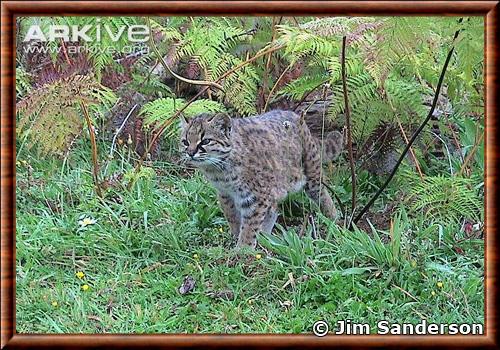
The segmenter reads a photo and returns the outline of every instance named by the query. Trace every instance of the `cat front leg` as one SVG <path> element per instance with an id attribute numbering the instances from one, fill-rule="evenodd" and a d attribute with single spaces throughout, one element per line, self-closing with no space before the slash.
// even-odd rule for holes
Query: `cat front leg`
<path id="1" fill-rule="evenodd" d="M 233 199 L 227 195 L 219 194 L 219 201 L 223 211 L 225 217 L 229 224 L 231 233 L 232 233 L 233 237 L 238 238 L 240 233 L 241 219 L 239 210 L 237 209 Z"/>
<path id="2" fill-rule="evenodd" d="M 333 201 L 325 186 L 322 186 L 320 182 L 316 179 L 312 179 L 307 182 L 305 186 L 305 190 L 307 194 L 312 200 L 316 205 L 318 205 L 322 213 L 327 217 L 333 220 L 337 220 L 337 212 L 334 205 Z"/>
<path id="3" fill-rule="evenodd" d="M 263 201 L 259 201 L 254 198 L 250 198 L 242 202 L 241 209 L 241 229 L 236 247 L 240 248 L 244 246 L 248 246 L 255 249 L 256 243 L 256 236 L 258 232 L 263 231 L 263 226 L 266 216 L 271 208 L 270 204 Z"/>

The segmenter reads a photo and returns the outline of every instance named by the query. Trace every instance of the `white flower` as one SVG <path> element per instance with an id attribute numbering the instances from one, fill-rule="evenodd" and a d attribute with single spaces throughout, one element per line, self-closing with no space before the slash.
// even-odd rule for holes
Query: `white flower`
<path id="1" fill-rule="evenodd" d="M 85 217 L 81 216 L 78 222 L 78 223 L 81 228 L 84 228 L 90 225 L 92 225 L 96 223 L 97 221 L 94 219 L 90 217 Z"/>

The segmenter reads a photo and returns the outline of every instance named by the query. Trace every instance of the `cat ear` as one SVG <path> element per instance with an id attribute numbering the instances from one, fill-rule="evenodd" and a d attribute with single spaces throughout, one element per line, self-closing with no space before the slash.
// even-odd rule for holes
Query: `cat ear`
<path id="1" fill-rule="evenodd" d="M 189 123 L 189 121 L 184 117 L 186 116 L 181 115 L 179 119 L 179 122 L 181 129 L 185 129 Z"/>
<path id="2" fill-rule="evenodd" d="M 213 123 L 217 127 L 218 127 L 223 130 L 223 132 L 228 136 L 231 131 L 231 119 L 228 114 L 224 113 L 218 113 L 209 121 Z"/>

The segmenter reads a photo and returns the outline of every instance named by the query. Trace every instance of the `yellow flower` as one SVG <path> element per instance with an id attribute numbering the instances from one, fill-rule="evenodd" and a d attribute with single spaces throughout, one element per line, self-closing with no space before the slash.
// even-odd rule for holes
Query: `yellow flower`
<path id="1" fill-rule="evenodd" d="M 437 282 L 437 287 L 439 288 L 443 288 L 444 284 L 441 282 Z"/>
<path id="2" fill-rule="evenodd" d="M 77 273 L 75 274 L 77 278 L 82 279 L 86 276 L 85 275 L 82 271 L 77 271 L 79 272 L 75 272 Z"/>
<path id="3" fill-rule="evenodd" d="M 224 231 L 224 230 L 221 226 L 219 229 L 220 234 L 221 233 L 225 232 Z"/>
<path id="4" fill-rule="evenodd" d="M 254 299 L 249 299 L 248 302 L 249 305 L 252 305 L 254 301 L 252 300 Z"/>
<path id="5" fill-rule="evenodd" d="M 260 254 L 256 254 L 255 257 L 257 260 L 261 259 L 262 257 L 262 255 Z"/>
<path id="6" fill-rule="evenodd" d="M 434 296 L 436 295 L 435 291 L 431 291 L 431 295 Z"/>
<path id="7" fill-rule="evenodd" d="M 200 258 L 199 257 L 198 254 L 194 253 L 196 254 L 193 254 L 193 258 L 196 259 Z"/>
<path id="8" fill-rule="evenodd" d="M 82 228 L 87 227 L 87 226 L 95 224 L 97 221 L 95 219 L 88 217 L 84 217 L 79 220 L 78 223 Z"/>
<path id="9" fill-rule="evenodd" d="M 58 306 L 58 302 L 56 301 L 52 301 L 51 305 L 54 307 L 57 307 Z"/>
<path id="10" fill-rule="evenodd" d="M 16 165 L 19 166 L 21 166 L 21 162 L 20 161 L 16 161 Z"/>
<path id="11" fill-rule="evenodd" d="M 84 291 L 85 291 L 89 290 L 90 286 L 87 284 L 83 284 L 85 285 L 82 285 L 81 289 Z"/>

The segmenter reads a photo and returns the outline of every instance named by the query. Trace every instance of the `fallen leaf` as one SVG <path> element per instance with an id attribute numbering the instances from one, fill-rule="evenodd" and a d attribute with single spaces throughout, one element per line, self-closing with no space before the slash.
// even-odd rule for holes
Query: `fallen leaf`
<path id="1" fill-rule="evenodd" d="M 179 293 L 182 295 L 184 295 L 190 292 L 194 289 L 196 283 L 193 277 L 189 275 L 185 277 L 183 282 L 179 289 Z"/>

